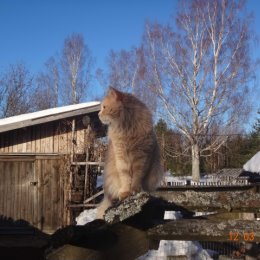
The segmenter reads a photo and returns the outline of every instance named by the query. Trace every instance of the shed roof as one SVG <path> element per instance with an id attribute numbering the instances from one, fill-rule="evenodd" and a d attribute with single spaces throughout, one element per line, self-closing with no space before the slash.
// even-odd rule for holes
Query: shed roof
<path id="1" fill-rule="evenodd" d="M 243 171 L 243 169 L 239 168 L 224 168 L 220 170 L 214 174 L 210 175 L 213 177 L 220 178 L 226 177 L 224 178 L 228 177 L 233 178 L 238 178 Z"/>
<path id="2" fill-rule="evenodd" d="M 94 101 L 92 102 L 82 103 L 78 104 L 60 107 L 43 110 L 31 113 L 24 114 L 16 116 L 0 119 L 0 133 L 16 129 L 25 127 L 39 124 L 53 121 L 79 115 L 86 114 L 94 112 L 98 112 L 100 109 L 100 101 Z"/>

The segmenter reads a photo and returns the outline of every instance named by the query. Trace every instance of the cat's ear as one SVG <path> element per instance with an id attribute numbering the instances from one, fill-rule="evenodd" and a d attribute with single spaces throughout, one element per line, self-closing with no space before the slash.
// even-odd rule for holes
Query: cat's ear
<path id="1" fill-rule="evenodd" d="M 109 87 L 108 94 L 108 96 L 110 96 L 116 99 L 117 100 L 122 101 L 124 96 L 123 93 L 112 87 Z"/>

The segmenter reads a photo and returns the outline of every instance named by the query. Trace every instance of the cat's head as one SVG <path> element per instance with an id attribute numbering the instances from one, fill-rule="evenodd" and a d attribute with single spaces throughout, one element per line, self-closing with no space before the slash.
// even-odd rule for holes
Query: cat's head
<path id="1" fill-rule="evenodd" d="M 101 106 L 99 114 L 98 114 L 100 119 L 102 123 L 108 125 L 112 125 L 113 123 L 117 122 L 118 118 L 120 118 L 120 113 L 122 112 L 123 106 L 124 93 L 123 93 L 119 91 L 114 88 L 110 87 L 107 93 L 107 94 L 101 103 Z"/>

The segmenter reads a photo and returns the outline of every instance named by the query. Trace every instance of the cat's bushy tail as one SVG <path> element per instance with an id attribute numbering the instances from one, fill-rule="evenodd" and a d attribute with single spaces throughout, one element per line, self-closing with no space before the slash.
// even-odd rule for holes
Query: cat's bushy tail
<path id="1" fill-rule="evenodd" d="M 163 168 L 158 160 L 154 161 L 151 167 L 151 169 L 145 178 L 145 182 L 143 184 L 143 189 L 146 191 L 150 192 L 156 190 L 160 184 L 162 180 L 163 176 Z"/>

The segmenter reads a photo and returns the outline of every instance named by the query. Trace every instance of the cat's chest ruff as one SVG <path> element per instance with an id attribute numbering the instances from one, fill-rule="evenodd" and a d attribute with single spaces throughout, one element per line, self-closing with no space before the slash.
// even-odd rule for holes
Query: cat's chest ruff
<path id="1" fill-rule="evenodd" d="M 133 136 L 118 134 L 111 131 L 108 136 L 113 146 L 115 152 L 122 152 L 129 153 L 142 145 L 143 142 L 145 138 L 142 136 Z"/>
<path id="2" fill-rule="evenodd" d="M 122 156 L 126 159 L 127 158 L 131 160 L 133 152 L 136 151 L 137 146 L 136 143 L 131 142 L 128 140 L 113 140 L 112 143 L 115 155 L 120 157 Z"/>
<path id="3" fill-rule="evenodd" d="M 116 151 L 120 151 L 125 152 L 123 151 L 127 152 L 129 149 L 130 148 L 128 144 L 127 146 L 127 142 L 117 140 L 113 140 L 115 141 L 112 141 L 113 146 L 115 150 Z"/>

